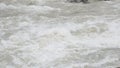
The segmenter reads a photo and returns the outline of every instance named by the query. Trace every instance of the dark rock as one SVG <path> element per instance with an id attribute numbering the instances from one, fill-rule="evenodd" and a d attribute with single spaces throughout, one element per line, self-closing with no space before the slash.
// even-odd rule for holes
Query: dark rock
<path id="1" fill-rule="evenodd" d="M 84 3 L 88 3 L 88 0 L 66 0 L 69 2 L 73 2 L 78 3 L 83 2 Z M 108 0 L 102 0 L 105 1 L 110 1 Z"/>

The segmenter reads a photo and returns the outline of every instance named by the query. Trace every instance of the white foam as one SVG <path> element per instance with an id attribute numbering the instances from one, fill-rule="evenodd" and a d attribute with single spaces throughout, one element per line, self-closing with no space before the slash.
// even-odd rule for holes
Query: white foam
<path id="1" fill-rule="evenodd" d="M 104 64 L 111 63 L 118 63 L 114 61 L 118 61 L 119 57 L 113 56 L 114 57 L 105 56 L 104 59 L 100 58 L 94 63 L 92 63 L 92 60 L 88 60 L 85 58 L 89 58 L 89 55 L 93 55 L 97 52 L 103 53 L 102 50 L 106 48 L 106 50 L 110 48 L 111 50 L 116 51 L 120 51 L 118 50 L 114 50 L 114 48 L 119 48 L 120 48 L 120 30 L 119 26 L 120 26 L 119 14 L 118 7 L 119 3 L 116 3 L 116 7 L 113 3 L 106 2 L 102 5 L 107 9 L 101 8 L 98 8 L 86 10 L 88 6 L 90 9 L 96 3 L 92 4 L 84 5 L 80 3 L 80 5 L 78 4 L 73 5 L 73 4 L 66 3 L 62 3 L 54 0 L 50 1 L 46 0 L 45 1 L 41 0 L 34 0 L 36 1 L 30 0 L 14 0 L 9 3 L 9 2 L 10 1 L 6 0 L 5 1 L 1 1 L 0 6 L 0 47 L 0 61 L 1 67 L 11 68 L 15 68 L 19 67 L 24 68 L 72 68 L 74 67 L 83 68 L 88 65 L 88 68 L 92 68 L 89 66 L 95 67 L 99 66 L 100 67 Z M 111 4 L 111 5 L 108 9 L 105 4 Z M 116 9 L 116 11 L 114 14 L 112 9 Z M 105 54 L 108 54 L 108 52 L 104 50 Z M 109 10 L 108 12 L 102 13 L 102 12 Z M 116 52 L 116 55 L 118 56 L 120 55 Z M 60 3 L 57 6 L 56 3 Z M 96 4 L 96 7 L 100 5 Z M 76 10 L 79 6 L 80 10 L 78 9 Z M 99 12 L 99 9 L 103 10 Z M 10 56 L 11 60 L 8 60 Z M 99 3 L 102 4 L 102 2 Z M 70 10 L 73 9 L 73 11 Z M 69 7 L 72 6 L 74 7 Z"/>

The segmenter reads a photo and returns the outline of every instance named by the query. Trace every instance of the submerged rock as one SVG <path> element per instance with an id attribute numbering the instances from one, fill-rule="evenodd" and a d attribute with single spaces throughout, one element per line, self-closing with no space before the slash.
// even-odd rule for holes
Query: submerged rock
<path id="1" fill-rule="evenodd" d="M 66 1 L 72 2 L 76 2 L 77 3 L 81 2 L 86 3 L 89 1 L 87 0 L 68 0 Z"/>
<path id="2" fill-rule="evenodd" d="M 66 0 L 69 2 L 73 2 L 78 3 L 83 2 L 84 3 L 88 3 L 88 0 Z M 100 0 L 103 1 L 110 1 L 108 0 Z"/>

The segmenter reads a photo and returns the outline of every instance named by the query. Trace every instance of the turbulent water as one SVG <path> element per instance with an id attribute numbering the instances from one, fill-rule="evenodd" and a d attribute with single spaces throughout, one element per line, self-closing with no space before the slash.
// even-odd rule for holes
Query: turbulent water
<path id="1" fill-rule="evenodd" d="M 0 68 L 115 68 L 120 66 L 120 12 L 120 0 L 102 1 L 92 0 L 88 0 L 91 2 L 87 4 L 79 3 L 69 3 L 63 0 L 9 0 L 0 0 Z"/>

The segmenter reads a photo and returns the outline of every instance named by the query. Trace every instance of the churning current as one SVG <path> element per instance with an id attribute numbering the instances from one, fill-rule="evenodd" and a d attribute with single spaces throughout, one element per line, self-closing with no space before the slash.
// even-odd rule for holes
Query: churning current
<path id="1" fill-rule="evenodd" d="M 80 3 L 70 3 L 64 0 L 0 0 L 0 68 L 115 68 L 120 66 L 120 0 L 101 1 L 99 0 L 88 0 L 89 2 L 88 4 Z"/>

